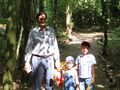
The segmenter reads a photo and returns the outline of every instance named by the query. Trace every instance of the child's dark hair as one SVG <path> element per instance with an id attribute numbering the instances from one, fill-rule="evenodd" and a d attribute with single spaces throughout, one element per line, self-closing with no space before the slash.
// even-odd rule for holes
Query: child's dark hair
<path id="1" fill-rule="evenodd" d="M 39 17 L 39 16 L 43 14 L 44 14 L 47 19 L 47 14 L 43 11 L 41 12 L 39 12 L 36 16 L 37 22 Z"/>
<path id="2" fill-rule="evenodd" d="M 81 48 L 82 46 L 87 48 L 90 49 L 90 43 L 86 41 L 83 41 L 81 44 Z"/>

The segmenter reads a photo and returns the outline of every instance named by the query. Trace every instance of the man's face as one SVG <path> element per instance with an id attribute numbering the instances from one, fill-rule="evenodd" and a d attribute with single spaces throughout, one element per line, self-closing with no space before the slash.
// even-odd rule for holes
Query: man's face
<path id="1" fill-rule="evenodd" d="M 38 22 L 40 27 L 45 27 L 46 25 L 46 18 L 45 14 L 43 14 L 38 17 Z"/>

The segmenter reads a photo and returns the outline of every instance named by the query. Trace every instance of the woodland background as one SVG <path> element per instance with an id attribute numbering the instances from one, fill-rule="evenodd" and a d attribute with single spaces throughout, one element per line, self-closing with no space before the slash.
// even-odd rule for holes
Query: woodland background
<path id="1" fill-rule="evenodd" d="M 40 11 L 44 11 L 46 12 L 48 16 L 48 21 L 47 19 L 48 25 L 49 25 L 55 28 L 57 37 L 58 39 L 60 49 L 64 49 L 65 42 L 73 41 L 74 37 L 73 35 L 75 31 L 76 33 L 81 32 L 103 32 L 104 34 L 98 42 L 102 45 L 101 54 L 107 61 L 112 63 L 109 67 L 114 69 L 118 71 L 119 73 L 120 64 L 117 62 L 119 62 L 120 54 L 120 47 L 119 49 L 120 43 L 120 0 L 0 0 L 0 52 L 0 77 L 0 83 L 3 88 L 3 90 L 12 90 L 13 82 L 16 75 L 17 74 L 16 69 L 19 69 L 19 72 L 21 72 L 21 75 L 18 75 L 20 79 L 19 83 L 21 84 L 22 86 L 25 81 L 26 77 L 23 77 L 24 73 L 23 71 L 24 61 L 25 47 L 27 42 L 28 36 L 30 29 L 34 27 L 37 24 L 36 19 L 36 14 Z"/>

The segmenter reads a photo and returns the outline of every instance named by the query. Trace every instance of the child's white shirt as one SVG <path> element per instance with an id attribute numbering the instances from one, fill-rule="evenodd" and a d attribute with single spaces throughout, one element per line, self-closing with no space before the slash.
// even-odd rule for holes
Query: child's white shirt
<path id="1" fill-rule="evenodd" d="M 68 76 L 73 76 L 73 77 L 75 81 L 76 76 L 75 78 L 77 71 L 76 70 L 72 68 L 72 69 L 65 71 L 64 75 L 68 74 Z"/>
<path id="2" fill-rule="evenodd" d="M 76 86 L 79 82 L 77 74 L 77 71 L 76 70 L 72 68 L 72 69 L 65 71 L 64 75 L 65 81 L 65 86 L 69 83 L 67 82 L 71 83 L 67 80 L 66 82 L 67 77 L 68 78 L 72 76 L 73 77 L 72 81 L 73 80 L 72 84 L 73 82 Z M 70 79 L 71 79 L 72 78 L 70 78 Z"/>
<path id="3" fill-rule="evenodd" d="M 97 63 L 96 62 L 94 55 L 91 54 L 83 55 L 82 54 L 80 55 L 76 58 L 76 62 L 75 63 L 79 65 L 78 68 L 79 73 L 78 71 L 78 73 L 80 78 L 91 78 L 92 76 L 92 65 Z"/>

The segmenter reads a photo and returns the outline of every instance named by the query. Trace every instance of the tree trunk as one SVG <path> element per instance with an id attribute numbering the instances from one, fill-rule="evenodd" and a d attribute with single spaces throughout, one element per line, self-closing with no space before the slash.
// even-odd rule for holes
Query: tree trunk
<path id="1" fill-rule="evenodd" d="M 18 27 L 18 22 L 20 21 L 19 16 L 19 0 L 8 0 L 8 5 L 7 3 L 8 7 L 7 5 L 8 9 L 7 11 L 8 15 L 8 18 L 7 16 L 8 20 L 6 32 L 6 38 L 7 42 L 6 53 L 5 55 L 7 59 L 6 66 L 4 67 L 3 82 L 3 90 L 12 90 L 13 82 L 13 77 L 14 71 L 16 67 L 16 61 L 17 61 L 16 57 L 17 59 L 16 54 L 16 47 L 17 43 L 16 34 Z"/>
<path id="2" fill-rule="evenodd" d="M 20 7 L 21 16 L 22 20 L 21 21 L 22 25 L 20 26 L 22 27 L 21 30 L 23 29 L 22 41 L 20 42 L 22 43 L 20 49 L 20 50 L 19 53 L 20 51 L 19 63 L 21 71 L 22 71 L 24 70 L 23 69 L 24 65 L 24 61 L 25 49 L 27 43 L 29 32 L 31 28 L 31 21 L 30 21 L 32 17 L 31 16 L 31 10 L 32 0 L 27 1 L 29 0 L 21 0 L 20 6 L 21 8 Z M 23 73 L 23 72 L 22 73 L 22 78 L 21 79 L 23 83 L 27 81 L 26 79 L 27 78 L 23 76 L 25 76 Z"/>
<path id="3" fill-rule="evenodd" d="M 32 0 L 26 1 L 28 0 L 21 0 L 21 5 L 20 6 L 21 8 L 20 9 L 22 21 L 23 29 L 24 29 L 23 34 L 23 38 L 25 46 L 26 46 L 27 41 L 28 39 L 28 35 L 31 28 L 31 21 L 30 23 L 31 17 L 31 6 L 32 2 L 31 4 Z"/>
<path id="4" fill-rule="evenodd" d="M 39 11 L 41 11 L 39 12 L 44 11 L 44 2 L 45 1 L 41 0 L 39 2 Z"/>
<path id="5" fill-rule="evenodd" d="M 53 26 L 56 31 L 57 27 L 57 0 L 53 0 L 52 5 L 53 11 L 52 15 L 53 17 L 52 16 L 53 20 Z"/>
<path id="6" fill-rule="evenodd" d="M 107 9 L 106 2 L 103 1 L 105 0 L 101 0 L 102 8 L 102 14 L 103 20 L 102 21 L 103 25 L 101 26 L 103 26 L 104 34 L 104 43 L 102 51 L 102 55 L 105 55 L 103 56 L 107 55 L 107 44 L 108 40 L 107 31 L 108 27 L 107 22 Z"/>
<path id="7" fill-rule="evenodd" d="M 107 31 L 108 27 L 107 24 L 107 20 L 105 19 L 104 21 L 105 23 L 103 28 L 104 32 L 104 43 L 102 51 L 102 55 L 106 56 L 107 54 L 107 46 L 108 38 Z"/>
<path id="8" fill-rule="evenodd" d="M 14 26 L 15 24 L 13 24 L 13 19 L 11 17 L 9 17 L 9 23 L 8 23 L 9 25 L 6 26 L 9 26 L 9 28 L 8 28 L 8 33 L 7 33 L 7 46 L 6 49 L 8 50 L 6 51 L 7 62 L 5 68 L 4 68 L 4 75 L 3 75 L 3 90 L 12 90 L 12 83 L 13 83 L 12 75 L 13 75 L 16 66 L 16 31 L 15 31 L 15 26 Z M 9 25 L 11 25 L 10 27 Z"/>
<path id="9" fill-rule="evenodd" d="M 69 39 L 72 39 L 72 27 L 73 29 L 72 20 L 72 13 L 71 2 L 68 0 L 67 0 L 66 11 L 66 34 L 68 35 Z"/>

